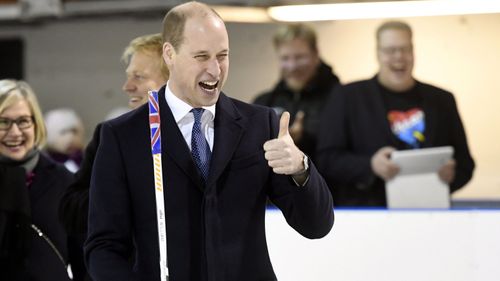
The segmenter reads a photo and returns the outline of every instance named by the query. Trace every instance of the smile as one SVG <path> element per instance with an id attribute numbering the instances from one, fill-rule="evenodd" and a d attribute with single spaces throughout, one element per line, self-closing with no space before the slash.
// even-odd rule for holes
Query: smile
<path id="1" fill-rule="evenodd" d="M 129 100 L 132 102 L 136 102 L 141 100 L 143 98 L 139 96 L 129 96 Z"/>
<path id="2" fill-rule="evenodd" d="M 26 142 L 24 141 L 6 141 L 2 142 L 3 145 L 9 148 L 16 148 L 21 146 Z"/>
<path id="3" fill-rule="evenodd" d="M 211 82 L 205 81 L 207 82 L 199 82 L 199 86 L 203 89 L 207 91 L 212 91 L 216 89 L 218 85 L 219 81 L 215 81 Z"/>
<path id="4" fill-rule="evenodd" d="M 406 71 L 406 67 L 404 66 L 392 66 L 391 65 L 390 70 L 396 73 L 404 73 Z"/>

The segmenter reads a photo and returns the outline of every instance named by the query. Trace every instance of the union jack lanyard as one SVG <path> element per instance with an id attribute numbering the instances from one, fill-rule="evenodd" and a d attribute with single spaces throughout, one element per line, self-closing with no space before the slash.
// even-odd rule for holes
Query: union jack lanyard
<path id="1" fill-rule="evenodd" d="M 156 205 L 157 215 L 157 222 L 159 243 L 160 261 L 160 267 L 161 281 L 168 281 L 169 277 L 169 273 L 167 263 L 167 242 L 166 225 L 163 184 L 162 172 L 161 149 L 160 109 L 159 111 L 158 93 L 155 91 L 148 91 L 149 119 L 151 143 L 151 148 L 153 161 L 153 165 L 155 188 Z"/>

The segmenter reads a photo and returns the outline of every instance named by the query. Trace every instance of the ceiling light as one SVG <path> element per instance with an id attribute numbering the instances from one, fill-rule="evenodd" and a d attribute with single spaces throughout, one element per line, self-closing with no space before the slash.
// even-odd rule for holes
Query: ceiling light
<path id="1" fill-rule="evenodd" d="M 392 18 L 428 16 L 449 15 L 482 14 L 495 13 L 500 13 L 500 1 L 486 0 L 425 0 L 421 1 L 403 1 L 381 2 L 348 3 L 330 4 L 304 5 L 277 6 L 268 8 L 269 16 L 274 20 L 287 22 L 304 21 L 346 20 L 357 19 Z"/>
<path id="2" fill-rule="evenodd" d="M 225 6 L 211 6 L 222 18 L 225 22 L 235 22 L 258 23 L 270 22 L 272 21 L 268 14 L 266 9 L 262 8 L 254 7 L 247 7 Z"/>

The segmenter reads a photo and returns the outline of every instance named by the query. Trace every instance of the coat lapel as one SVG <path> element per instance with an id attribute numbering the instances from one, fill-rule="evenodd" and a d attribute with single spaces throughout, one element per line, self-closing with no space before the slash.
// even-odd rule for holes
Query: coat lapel
<path id="1" fill-rule="evenodd" d="M 165 98 L 165 88 L 163 87 L 159 93 L 159 97 L 161 125 L 162 150 L 163 154 L 163 159 L 168 156 L 193 182 L 199 189 L 203 191 L 203 182 L 201 177 L 191 156 L 191 153 L 178 126 L 168 105 Z M 168 176 L 168 171 L 163 173 Z M 163 167 L 165 170 L 165 165 Z"/>
<path id="2" fill-rule="evenodd" d="M 422 90 L 422 85 L 418 84 L 419 90 L 422 97 L 422 104 L 423 110 L 425 114 L 425 129 L 424 133 L 425 139 L 422 147 L 427 147 L 431 144 L 434 143 L 434 139 L 436 135 L 437 131 L 438 106 L 437 101 L 433 99 L 433 96 L 424 90 Z"/>
<path id="3" fill-rule="evenodd" d="M 394 135 L 391 130 L 389 122 L 387 118 L 387 111 L 384 104 L 381 91 L 377 81 L 376 82 L 377 77 L 375 76 L 372 80 L 370 84 L 372 90 L 367 92 L 374 93 L 367 96 L 371 100 L 371 104 L 373 104 L 373 119 L 379 129 L 384 135 L 386 139 L 386 142 L 396 147 L 397 145 L 397 141 Z"/>
<path id="4" fill-rule="evenodd" d="M 221 93 L 217 106 L 216 116 L 214 122 L 214 145 L 210 167 L 210 172 L 206 186 L 211 186 L 222 173 L 229 162 L 243 134 L 242 119 L 234 105 L 228 97 Z M 204 190 L 203 180 L 193 160 L 189 149 L 181 133 L 170 109 L 165 99 L 165 92 L 163 87 L 159 93 L 161 124 L 162 151 L 187 175 L 200 190 Z M 165 174 L 168 175 L 168 170 Z"/>
<path id="5" fill-rule="evenodd" d="M 40 156 L 39 161 L 34 171 L 36 172 L 35 178 L 30 189 L 30 194 L 31 206 L 36 205 L 36 203 L 50 188 L 54 184 L 57 179 L 52 172 L 54 168 L 54 164 L 47 160 L 41 153 Z"/>
<path id="6" fill-rule="evenodd" d="M 215 133 L 214 140 L 214 145 L 210 167 L 210 171 L 207 183 L 207 187 L 213 186 L 216 181 L 220 176 L 229 162 L 239 143 L 244 131 L 243 124 L 243 119 L 230 99 L 221 92 L 217 105 L 217 109 L 214 123 L 214 129 Z"/>

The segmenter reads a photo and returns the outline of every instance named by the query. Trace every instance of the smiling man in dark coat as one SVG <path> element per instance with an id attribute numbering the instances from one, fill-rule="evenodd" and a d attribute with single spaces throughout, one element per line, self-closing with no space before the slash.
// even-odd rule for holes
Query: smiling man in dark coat
<path id="1" fill-rule="evenodd" d="M 161 140 L 167 243 L 166 249 L 159 248 L 152 158 L 147 105 L 102 125 L 101 141 L 95 161 L 90 192 L 89 236 L 85 248 L 87 265 L 94 280 L 160 280 L 160 252 L 167 251 L 169 280 L 202 280 L 213 281 L 276 280 L 269 258 L 265 234 L 265 206 L 268 197 L 281 209 L 288 223 L 306 238 L 320 238 L 329 233 L 334 221 L 332 199 L 327 185 L 307 156 L 296 147 L 288 132 L 289 114 L 284 114 L 280 121 L 271 109 L 244 103 L 226 96 L 221 89 L 227 77 L 229 62 L 229 41 L 224 22 L 211 8 L 198 2 L 190 2 L 173 8 L 165 17 L 163 56 L 170 71 L 170 79 L 158 93 L 161 122 Z M 208 174 L 205 166 L 198 166 L 199 150 L 203 142 L 208 148 Z M 133 267 L 128 260 L 133 254 L 135 262 Z M 204 138 L 201 143 L 198 137 L 201 131 Z"/>

